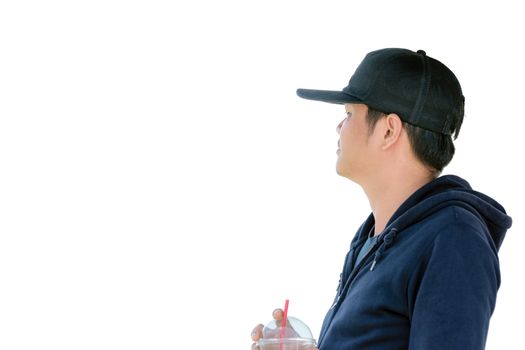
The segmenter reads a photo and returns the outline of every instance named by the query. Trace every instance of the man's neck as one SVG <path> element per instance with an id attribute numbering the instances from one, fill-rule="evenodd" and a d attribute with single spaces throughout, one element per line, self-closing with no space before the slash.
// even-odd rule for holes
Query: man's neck
<path id="1" fill-rule="evenodd" d="M 382 180 L 376 182 L 378 185 L 370 184 L 363 188 L 368 198 L 375 220 L 375 230 L 374 235 L 378 235 L 385 229 L 386 225 L 394 213 L 401 205 L 408 198 L 417 190 L 434 179 L 433 176 L 426 174 L 390 174 L 384 175 Z"/>

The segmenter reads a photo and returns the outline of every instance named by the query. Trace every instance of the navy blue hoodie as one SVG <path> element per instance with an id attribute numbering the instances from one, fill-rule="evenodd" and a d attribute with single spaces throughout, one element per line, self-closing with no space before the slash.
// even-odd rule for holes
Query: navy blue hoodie
<path id="1" fill-rule="evenodd" d="M 502 206 L 488 196 L 473 190 L 465 180 L 453 175 L 447 175 L 434 180 L 417 191 L 398 208 L 368 254 L 355 266 L 353 261 L 374 225 L 374 219 L 371 214 L 356 233 L 346 258 L 335 301 L 325 318 L 318 341 L 320 350 L 404 350 L 408 349 L 437 350 L 471 350 L 484 349 L 490 319 L 496 303 L 496 296 L 500 283 L 500 273 L 497 253 L 507 230 L 512 222 Z"/>

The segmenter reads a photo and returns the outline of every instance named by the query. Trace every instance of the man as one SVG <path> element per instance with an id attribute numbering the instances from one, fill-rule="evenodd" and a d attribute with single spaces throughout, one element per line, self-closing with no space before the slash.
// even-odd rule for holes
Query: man
<path id="1" fill-rule="evenodd" d="M 454 74 L 442 63 L 430 57 L 423 51 L 390 48 L 371 52 L 366 56 L 342 91 L 331 91 L 299 89 L 297 93 L 302 98 L 344 105 L 347 116 L 336 128 L 340 137 L 336 169 L 338 174 L 360 184 L 369 200 L 372 212 L 357 231 L 346 257 L 335 299 L 325 318 L 318 341 L 319 350 L 419 349 L 430 350 L 470 350 L 483 349 L 500 282 L 499 266 L 497 252 L 512 221 L 502 206 L 488 196 L 473 190 L 465 180 L 453 175 L 437 177 L 455 154 L 453 140 L 457 137 L 463 120 L 464 100 L 460 85 Z M 255 341 L 261 337 L 261 324 L 251 334 Z"/>

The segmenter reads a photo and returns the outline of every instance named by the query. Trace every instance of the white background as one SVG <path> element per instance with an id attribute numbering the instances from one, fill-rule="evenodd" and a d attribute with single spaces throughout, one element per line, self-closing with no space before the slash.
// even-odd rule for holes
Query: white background
<path id="1" fill-rule="evenodd" d="M 308 323 L 316 337 L 334 294 L 343 259 L 354 232 L 371 210 L 360 188 L 335 174 L 336 125 L 344 116 L 342 107 L 298 99 L 295 88 L 339 89 L 345 86 L 354 69 L 368 51 L 386 47 L 422 49 L 454 70 L 462 84 L 466 100 L 466 117 L 457 145 L 457 155 L 446 172 L 466 177 L 474 187 L 500 200 L 515 221 L 499 253 L 503 279 L 486 349 L 521 349 L 525 291 L 523 285 L 523 174 L 523 139 L 524 23 L 517 1 L 403 1 L 107 1 L 2 1 L 0 8 L 0 349 L 249 349 L 251 327 L 270 320 L 272 310 L 290 299 L 290 314 Z"/>

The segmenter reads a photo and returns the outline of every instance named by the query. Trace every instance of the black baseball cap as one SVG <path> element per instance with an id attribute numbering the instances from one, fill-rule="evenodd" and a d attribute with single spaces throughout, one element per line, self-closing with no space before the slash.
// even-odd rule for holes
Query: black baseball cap
<path id="1" fill-rule="evenodd" d="M 425 51 L 421 50 L 415 52 L 407 49 L 397 48 L 387 48 L 368 53 L 353 74 L 347 86 L 340 91 L 297 89 L 297 95 L 303 98 L 337 104 L 354 103 L 362 103 L 377 110 L 387 113 L 396 113 L 404 122 L 429 130 L 448 135 L 452 134 L 458 126 L 453 124 L 454 120 L 453 115 L 460 107 L 463 111 L 464 99 L 460 84 L 453 72 L 442 63 L 437 60 L 426 55 Z"/>

